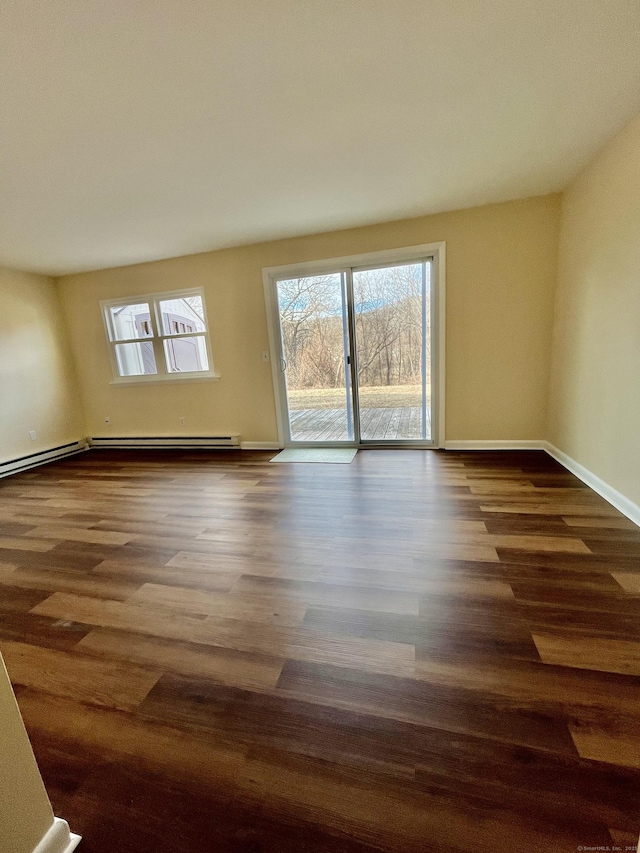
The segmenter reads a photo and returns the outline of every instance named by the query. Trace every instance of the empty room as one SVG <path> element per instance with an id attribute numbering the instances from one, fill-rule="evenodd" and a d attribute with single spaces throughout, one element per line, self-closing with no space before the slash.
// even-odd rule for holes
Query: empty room
<path id="1" fill-rule="evenodd" d="M 636 851 L 640 832 L 640 0 L 3 0 L 0 17 L 0 853 L 571 853 L 583 850 Z"/>

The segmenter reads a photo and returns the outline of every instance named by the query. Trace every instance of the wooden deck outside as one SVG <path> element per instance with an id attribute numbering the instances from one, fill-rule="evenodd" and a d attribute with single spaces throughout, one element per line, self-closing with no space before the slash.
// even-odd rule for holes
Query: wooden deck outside
<path id="1" fill-rule="evenodd" d="M 361 408 L 361 434 L 363 439 L 372 440 L 421 440 L 421 407 L 406 407 L 390 408 Z M 345 409 L 301 409 L 290 412 L 292 439 L 299 441 L 348 441 L 346 414 Z M 427 409 L 427 438 L 430 438 L 431 426 L 429 409 Z"/>

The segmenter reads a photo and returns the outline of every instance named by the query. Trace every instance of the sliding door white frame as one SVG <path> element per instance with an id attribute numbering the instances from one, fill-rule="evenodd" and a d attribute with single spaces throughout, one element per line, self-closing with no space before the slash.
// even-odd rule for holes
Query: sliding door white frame
<path id="1" fill-rule="evenodd" d="M 445 242 L 433 243 L 350 256 L 267 268 L 263 268 L 263 280 L 279 441 L 281 448 L 289 444 L 289 436 L 286 385 L 283 368 L 282 346 L 277 296 L 277 281 L 333 273 L 345 273 L 350 276 L 352 269 L 380 266 L 427 260 L 431 262 L 431 295 L 432 327 L 431 349 L 432 365 L 432 440 L 428 446 L 435 447 L 445 447 L 445 326 L 446 291 L 445 282 Z M 410 446 L 412 442 L 401 442 L 402 446 Z M 425 442 L 415 442 L 416 446 L 425 446 Z M 295 446 L 304 446 L 299 442 L 295 442 Z M 342 442 L 351 446 L 355 442 Z"/>

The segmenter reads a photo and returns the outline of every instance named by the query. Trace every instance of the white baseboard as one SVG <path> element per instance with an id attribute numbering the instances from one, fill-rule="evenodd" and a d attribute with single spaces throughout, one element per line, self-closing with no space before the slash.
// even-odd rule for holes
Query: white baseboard
<path id="1" fill-rule="evenodd" d="M 0 464 L 0 478 L 25 471 L 53 461 L 61 459 L 84 451 L 89 448 L 85 440 L 78 440 L 47 450 L 41 451 L 1 463 Z"/>
<path id="2" fill-rule="evenodd" d="M 93 436 L 88 439 L 92 447 L 101 448 L 124 449 L 223 449 L 227 448 L 236 449 L 240 446 L 240 435 L 228 435 L 226 436 L 101 436 Z"/>
<path id="3" fill-rule="evenodd" d="M 637 525 L 640 526 L 640 506 L 632 501 L 568 455 L 547 441 L 543 440 L 478 440 L 458 441 L 445 441 L 445 449 L 464 451 L 472 450 L 485 451 L 508 450 L 543 450 Z"/>
<path id="4" fill-rule="evenodd" d="M 71 832 L 67 822 L 59 818 L 54 818 L 54 822 L 32 853 L 72 853 L 79 844 L 81 837 Z"/>
<path id="5" fill-rule="evenodd" d="M 449 441 L 445 441 L 444 449 L 449 450 L 481 450 L 485 451 L 498 450 L 534 450 L 545 449 L 545 442 L 542 440 L 465 440 L 453 440 Z"/>
<path id="6" fill-rule="evenodd" d="M 544 448 L 548 454 L 602 497 L 638 526 L 640 526 L 640 506 L 632 501 L 575 460 L 549 442 L 544 442 Z"/>
<path id="7" fill-rule="evenodd" d="M 244 450 L 279 450 L 280 446 L 277 441 L 267 442 L 257 442 L 247 441 L 245 442 L 241 442 L 240 447 Z"/>

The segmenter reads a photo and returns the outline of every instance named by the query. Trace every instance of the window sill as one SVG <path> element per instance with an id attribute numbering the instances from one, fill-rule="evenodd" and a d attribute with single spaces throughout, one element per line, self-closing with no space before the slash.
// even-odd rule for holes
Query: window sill
<path id="1" fill-rule="evenodd" d="M 171 384 L 178 382 L 216 382 L 221 378 L 219 374 L 212 373 L 198 373 L 195 375 L 176 374 L 175 376 L 161 375 L 152 377 L 148 376 L 142 377 L 143 376 L 121 377 L 112 379 L 109 384 L 117 386 Z"/>

